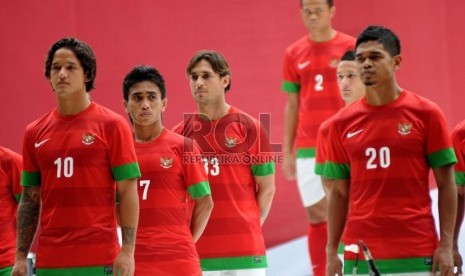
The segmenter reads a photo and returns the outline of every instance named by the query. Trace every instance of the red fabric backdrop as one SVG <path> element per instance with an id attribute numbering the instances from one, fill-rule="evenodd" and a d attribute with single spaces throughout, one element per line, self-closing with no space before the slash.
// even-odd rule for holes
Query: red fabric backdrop
<path id="1" fill-rule="evenodd" d="M 300 21 L 299 0 L 219 1 L 215 0 L 189 1 L 148 0 L 130 1 L 86 0 L 46 1 L 5 0 L 0 2 L 0 82 L 2 86 L 0 116 L 0 144 L 20 152 L 24 129 L 29 122 L 55 106 L 54 95 L 43 75 L 43 64 L 47 49 L 54 42 L 63 36 L 75 36 L 89 43 L 96 53 L 98 68 L 96 90 L 92 93 L 94 100 L 123 114 L 121 84 L 124 74 L 137 64 L 151 64 L 158 68 L 166 78 L 169 102 L 164 118 L 165 125 L 171 127 L 182 118 L 182 113 L 196 110 L 190 95 L 185 67 L 192 54 L 199 49 L 217 49 L 226 56 L 232 69 L 232 88 L 227 97 L 229 102 L 257 117 L 259 113 L 270 113 L 272 117 L 271 142 L 280 143 L 282 139 L 283 108 L 286 97 L 280 90 L 281 70 L 284 48 L 307 32 Z M 462 93 L 465 87 L 463 79 L 464 45 L 465 6 L 462 0 L 409 0 L 373 1 L 367 0 L 349 1 L 335 0 L 337 8 L 334 27 L 355 36 L 368 24 L 383 24 L 395 30 L 401 38 L 404 62 L 398 74 L 398 80 L 401 86 L 417 92 L 437 102 L 444 109 L 450 128 L 464 118 Z M 284 181 L 278 164 L 277 193 L 270 217 L 264 228 L 267 245 L 270 246 L 304 234 L 306 229 L 305 215 L 294 183 Z"/>

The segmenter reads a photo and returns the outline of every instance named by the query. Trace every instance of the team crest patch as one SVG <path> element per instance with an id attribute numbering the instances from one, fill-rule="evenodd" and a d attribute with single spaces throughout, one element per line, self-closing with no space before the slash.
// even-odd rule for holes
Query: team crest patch
<path id="1" fill-rule="evenodd" d="M 86 145 L 90 145 L 94 143 L 95 139 L 95 135 L 94 135 L 90 133 L 85 133 L 84 135 L 83 133 L 82 139 L 82 143 Z"/>
<path id="2" fill-rule="evenodd" d="M 225 139 L 225 143 L 226 147 L 231 148 L 235 147 L 237 143 L 237 138 L 230 138 L 226 137 Z"/>
<path id="3" fill-rule="evenodd" d="M 335 58 L 332 58 L 329 62 L 329 64 L 328 65 L 332 68 L 336 68 L 338 66 L 339 60 Z"/>
<path id="4" fill-rule="evenodd" d="M 412 123 L 399 123 L 398 126 L 398 133 L 402 135 L 406 135 L 410 134 L 412 127 Z"/>
<path id="5" fill-rule="evenodd" d="M 161 168 L 162 167 L 166 169 L 167 169 L 171 167 L 172 167 L 173 162 L 173 158 L 163 157 L 161 157 L 160 160 L 161 164 Z"/>

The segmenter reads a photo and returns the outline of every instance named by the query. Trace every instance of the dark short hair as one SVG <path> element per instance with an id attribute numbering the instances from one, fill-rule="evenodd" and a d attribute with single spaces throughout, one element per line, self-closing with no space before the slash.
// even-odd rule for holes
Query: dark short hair
<path id="1" fill-rule="evenodd" d="M 362 43 L 368 42 L 370 41 L 374 41 L 378 42 L 383 45 L 384 49 L 392 56 L 395 56 L 401 53 L 401 48 L 400 41 L 397 35 L 389 29 L 382 26 L 370 25 L 358 36 L 356 43 L 356 48 Z"/>
<path id="2" fill-rule="evenodd" d="M 145 81 L 151 82 L 157 86 L 160 90 L 162 99 L 166 98 L 166 89 L 165 82 L 163 77 L 158 70 L 151 66 L 143 65 L 138 65 L 133 68 L 125 77 L 123 83 L 123 97 L 126 102 L 129 98 L 129 91 L 133 85 Z"/>
<path id="3" fill-rule="evenodd" d="M 330 8 L 333 6 L 334 6 L 334 1 L 332 0 L 326 0 L 327 3 Z M 300 0 L 301 7 L 303 7 L 303 0 Z"/>
<path id="4" fill-rule="evenodd" d="M 341 58 L 341 61 L 355 61 L 355 51 L 351 50 L 347 51 L 346 51 Z"/>
<path id="5" fill-rule="evenodd" d="M 55 54 L 59 49 L 64 48 L 71 50 L 79 61 L 83 69 L 84 73 L 88 80 L 86 83 L 86 91 L 89 92 L 94 88 L 94 84 L 96 75 L 96 60 L 93 52 L 90 46 L 84 42 L 72 37 L 68 37 L 59 40 L 52 45 L 48 52 L 45 64 L 45 75 L 47 79 L 50 79 L 51 71 L 51 67 L 53 60 Z"/>
<path id="6" fill-rule="evenodd" d="M 204 60 L 209 62 L 214 72 L 220 75 L 220 77 L 224 77 L 228 75 L 231 77 L 231 72 L 228 64 L 226 60 L 222 54 L 216 51 L 210 50 L 201 50 L 194 55 L 189 62 L 186 69 L 186 74 L 190 75 L 193 69 L 200 61 Z M 229 91 L 231 87 L 231 78 L 228 85 L 225 89 L 225 92 Z"/>

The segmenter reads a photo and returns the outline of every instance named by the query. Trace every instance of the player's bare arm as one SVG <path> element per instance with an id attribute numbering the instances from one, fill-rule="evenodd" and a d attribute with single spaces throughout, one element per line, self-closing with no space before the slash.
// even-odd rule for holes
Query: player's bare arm
<path id="1" fill-rule="evenodd" d="M 289 93 L 287 102 L 285 107 L 284 122 L 284 128 L 283 151 L 283 165 L 282 165 L 284 176 L 289 180 L 294 180 L 296 176 L 296 169 L 295 165 L 296 157 L 293 149 L 296 132 L 298 121 L 299 99 L 299 93 Z"/>
<path id="2" fill-rule="evenodd" d="M 117 189 L 120 196 L 120 219 L 122 235 L 122 246 L 121 251 L 114 263 L 113 268 L 113 275 L 129 276 L 134 274 L 134 254 L 136 235 L 139 213 L 139 204 L 137 190 L 137 179 L 127 179 L 129 180 L 117 181 Z"/>
<path id="3" fill-rule="evenodd" d="M 461 255 L 460 255 L 458 242 L 461 226 L 463 222 L 465 210 L 465 185 L 457 186 L 458 198 L 456 224 L 455 224 L 453 244 L 453 257 L 454 265 L 457 269 L 457 275 L 461 275 L 463 272 L 462 268 L 463 264 L 463 260 Z"/>
<path id="4" fill-rule="evenodd" d="M 192 235 L 195 243 L 200 238 L 208 222 L 211 213 L 213 209 L 214 205 L 211 195 L 207 195 L 202 197 L 195 199 L 195 204 L 193 212 L 190 226 Z"/>
<path id="5" fill-rule="evenodd" d="M 440 269 L 440 275 L 453 275 L 453 264 L 452 253 L 454 229 L 457 211 L 457 190 L 454 181 L 454 176 L 453 165 L 447 165 L 445 166 L 433 169 L 438 188 L 438 203 L 440 232 L 440 243 L 433 256 L 433 274 Z"/>
<path id="6" fill-rule="evenodd" d="M 260 225 L 262 226 L 269 214 L 274 196 L 275 192 L 275 174 L 264 176 L 254 176 L 255 181 L 258 187 L 257 196 L 258 205 L 260 210 Z"/>
<path id="7" fill-rule="evenodd" d="M 33 187 L 24 187 L 18 208 L 17 225 L 17 248 L 15 264 L 13 268 L 12 275 L 17 276 L 21 275 L 26 275 L 27 269 L 26 258 L 33 240 L 33 238 L 37 228 L 39 218 L 40 202 L 40 186 L 35 186 Z"/>
<path id="8" fill-rule="evenodd" d="M 349 194 L 350 180 L 346 179 L 344 180 L 326 179 L 326 181 L 331 187 L 328 205 L 328 240 L 326 249 L 327 255 L 327 270 L 326 275 L 342 275 L 342 264 L 338 256 L 337 250 L 346 224 L 349 206 Z"/>

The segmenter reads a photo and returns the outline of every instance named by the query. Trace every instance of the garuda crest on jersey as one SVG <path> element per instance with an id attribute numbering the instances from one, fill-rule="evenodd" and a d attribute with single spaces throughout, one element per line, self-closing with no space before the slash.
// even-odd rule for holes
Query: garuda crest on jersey
<path id="1" fill-rule="evenodd" d="M 410 134 L 412 127 L 412 123 L 399 123 L 398 126 L 398 133 L 402 135 L 406 135 Z"/>
<path id="2" fill-rule="evenodd" d="M 226 137 L 225 138 L 225 143 L 226 147 L 231 148 L 235 147 L 237 143 L 237 138 L 233 137 L 232 138 Z"/>
<path id="3" fill-rule="evenodd" d="M 95 139 L 95 135 L 90 133 L 86 133 L 82 135 L 82 143 L 85 145 L 90 145 L 94 143 Z"/>
<path id="4" fill-rule="evenodd" d="M 170 166 L 171 168 L 174 160 L 173 158 L 164 157 L 160 157 L 161 168 L 162 167 L 166 169 L 170 168 Z"/>

